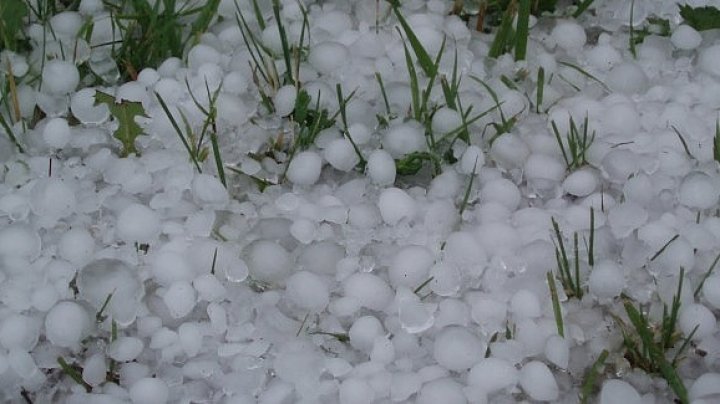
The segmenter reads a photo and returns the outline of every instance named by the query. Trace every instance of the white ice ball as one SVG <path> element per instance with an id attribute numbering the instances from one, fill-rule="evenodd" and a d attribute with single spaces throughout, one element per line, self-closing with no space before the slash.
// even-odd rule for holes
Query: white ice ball
<path id="1" fill-rule="evenodd" d="M 319 276 L 311 272 L 305 271 L 301 271 L 294 274 L 287 279 L 286 288 L 288 298 L 299 307 L 305 310 L 313 312 L 321 312 L 329 304 L 329 291 L 326 282 Z"/>
<path id="2" fill-rule="evenodd" d="M 450 370 L 457 371 L 461 371 L 469 369 L 479 361 L 484 354 L 485 349 L 481 341 L 472 333 L 465 328 L 460 326 L 451 326 L 445 328 L 436 336 L 433 347 L 433 355 L 438 364 Z"/>
<path id="3" fill-rule="evenodd" d="M 90 329 L 91 324 L 88 312 L 83 307 L 76 303 L 68 301 L 64 301 L 55 305 L 47 314 L 45 320 L 45 335 L 52 344 L 59 346 L 73 349 L 79 346 L 80 341 L 86 336 Z"/>
<path id="4" fill-rule="evenodd" d="M 394 187 L 383 190 L 379 196 L 378 205 L 382 217 L 385 222 L 390 225 L 395 225 L 404 219 L 411 219 L 415 216 L 417 208 L 415 200 L 403 190 Z"/>
<path id="5" fill-rule="evenodd" d="M 163 404 L 167 402 L 169 397 L 169 390 L 167 384 L 162 379 L 146 377 L 135 382 L 129 389 L 129 396 L 133 404 Z"/>
<path id="6" fill-rule="evenodd" d="M 125 208 L 119 213 L 117 221 L 116 229 L 118 237 L 122 240 L 129 243 L 139 242 L 140 243 L 148 243 L 154 241 L 160 231 L 160 219 L 157 213 L 146 206 L 138 203 L 133 203 Z"/>
<path id="7" fill-rule="evenodd" d="M 319 154 L 313 151 L 304 151 L 297 154 L 291 161 L 288 168 L 287 175 L 288 179 L 293 183 L 299 185 L 311 185 L 317 182 L 321 173 L 322 163 L 322 159 Z"/>
<path id="8" fill-rule="evenodd" d="M 367 174 L 370 178 L 372 182 L 378 185 L 391 185 L 395 182 L 396 174 L 396 169 L 395 162 L 391 155 L 386 150 L 379 149 L 372 152 L 368 158 L 367 167 Z"/>
<path id="9" fill-rule="evenodd" d="M 559 395 L 559 389 L 556 381 L 551 371 L 544 363 L 537 361 L 531 361 L 524 365 L 520 373 L 520 384 L 524 391 L 533 399 L 541 401 L 553 401 L 557 399 Z"/>
<path id="10" fill-rule="evenodd" d="M 42 90 L 48 93 L 58 95 L 70 93 L 75 90 L 79 82 L 80 78 L 79 72 L 75 64 L 69 61 L 59 60 L 55 59 L 45 63 L 42 75 Z"/>
<path id="11" fill-rule="evenodd" d="M 583 27 L 573 21 L 559 21 L 553 29 L 551 34 L 557 45 L 566 50 L 574 50 L 582 48 L 585 44 L 587 40 L 587 36 Z"/>
<path id="12" fill-rule="evenodd" d="M 49 147 L 57 149 L 63 148 L 69 141 L 71 136 L 71 130 L 67 122 L 64 118 L 53 118 L 48 122 L 43 130 L 43 138 L 45 142 Z"/>
<path id="13" fill-rule="evenodd" d="M 684 24 L 677 27 L 673 32 L 670 39 L 672 43 L 676 48 L 684 50 L 691 50 L 696 48 L 700 45 L 702 41 L 702 37 L 699 32 L 692 27 Z"/>

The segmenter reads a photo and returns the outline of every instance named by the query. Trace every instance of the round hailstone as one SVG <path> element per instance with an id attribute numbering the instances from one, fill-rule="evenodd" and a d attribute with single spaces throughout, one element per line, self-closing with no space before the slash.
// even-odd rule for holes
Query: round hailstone
<path id="1" fill-rule="evenodd" d="M 347 172 L 353 169 L 360 161 L 359 157 L 350 141 L 344 138 L 336 139 L 330 142 L 324 150 L 323 155 L 331 166 L 338 170 Z"/>
<path id="2" fill-rule="evenodd" d="M 167 385 L 163 380 L 156 378 L 145 377 L 133 383 L 129 390 L 129 397 L 133 404 L 163 404 L 167 402 L 169 397 L 169 390 Z"/>
<path id="3" fill-rule="evenodd" d="M 573 196 L 584 197 L 593 193 L 598 185 L 598 178 L 592 170 L 588 169 L 580 169 L 567 176 L 562 185 L 565 192 Z"/>
<path id="4" fill-rule="evenodd" d="M 246 261 L 250 275 L 257 280 L 273 283 L 282 281 L 290 274 L 292 267 L 292 261 L 289 253 L 280 245 L 272 241 L 266 240 L 258 240 L 247 246 L 247 259 Z"/>
<path id="5" fill-rule="evenodd" d="M 559 160 L 546 154 L 533 153 L 527 160 L 524 167 L 528 179 L 535 187 L 543 190 L 550 189 L 560 183 L 564 179 L 566 167 Z"/>
<path id="6" fill-rule="evenodd" d="M 156 282 L 163 286 L 168 286 L 174 282 L 180 280 L 190 281 L 194 278 L 195 273 L 185 257 L 179 253 L 172 251 L 160 251 L 153 256 L 152 263 L 152 274 Z"/>
<path id="7" fill-rule="evenodd" d="M 422 126 L 418 122 L 410 121 L 391 127 L 384 136 L 382 143 L 384 148 L 395 158 L 400 158 L 408 154 L 424 150 L 426 146 L 426 140 L 424 135 Z"/>
<path id="8" fill-rule="evenodd" d="M 403 190 L 394 187 L 392 188 L 388 188 L 382 191 L 379 197 L 378 206 L 381 216 L 385 222 L 390 225 L 395 225 L 404 219 L 411 219 L 415 216 L 417 208 L 415 200 Z"/>
<path id="9" fill-rule="evenodd" d="M 427 279 L 430 268 L 434 262 L 434 256 L 431 251 L 422 246 L 411 245 L 401 248 L 393 258 L 388 271 L 389 278 L 391 283 L 394 287 L 405 286 L 412 289 L 419 285 Z"/>
<path id="10" fill-rule="evenodd" d="M 677 48 L 683 50 L 691 50 L 696 48 L 700 45 L 702 41 L 702 37 L 699 32 L 692 27 L 688 25 L 679 25 L 672 34 L 670 39 L 673 45 Z"/>
<path id="11" fill-rule="evenodd" d="M 327 74 L 334 72 L 345 64 L 349 57 L 349 53 L 347 47 L 339 43 L 332 41 L 328 41 L 313 45 L 308 56 L 309 63 L 320 73 Z"/>
<path id="12" fill-rule="evenodd" d="M 717 183 L 707 174 L 700 172 L 694 172 L 685 176 L 679 188 L 678 194 L 679 202 L 688 207 L 702 210 L 711 208 L 717 204 L 720 197 L 720 189 Z"/>
<path id="13" fill-rule="evenodd" d="M 603 384 L 600 394 L 599 404 L 614 404 L 618 403 L 629 404 L 639 404 L 643 403 L 643 399 L 633 386 L 626 382 L 621 380 L 606 380 Z"/>
<path id="14" fill-rule="evenodd" d="M 479 339 L 473 334 L 465 328 L 460 326 L 451 326 L 445 328 L 439 332 L 435 339 L 433 347 L 433 355 L 438 364 L 449 370 L 458 371 L 463 371 L 469 369 L 479 361 L 484 355 L 485 348 Z"/>
<path id="15" fill-rule="evenodd" d="M 441 379 L 433 380 L 423 386 L 417 397 L 416 404 L 434 404 L 438 403 L 449 404 L 467 404 L 467 399 L 463 391 L 463 386 L 449 378 L 443 378 Z"/>
<path id="16" fill-rule="evenodd" d="M 31 210 L 38 216 L 49 221 L 61 219 L 71 215 L 75 210 L 77 203 L 76 194 L 76 190 L 61 179 L 48 178 L 37 181 L 33 187 L 31 193 Z"/>
<path id="17" fill-rule="evenodd" d="M 546 341 L 544 353 L 546 358 L 553 364 L 561 369 L 567 369 L 569 361 L 570 352 L 570 348 L 567 340 L 559 335 L 554 335 L 549 337 L 547 341 Z"/>
<path id="18" fill-rule="evenodd" d="M 167 307 L 171 316 L 174 318 L 181 318 L 187 316 L 194 309 L 196 302 L 196 292 L 190 283 L 186 281 L 178 281 L 171 284 L 162 297 L 163 301 Z"/>
<path id="19" fill-rule="evenodd" d="M 6 350 L 14 350 L 31 351 L 38 340 L 40 329 L 39 325 L 35 319 L 23 315 L 15 314 L 6 318 L 0 322 L 0 343 Z"/>
<path id="20" fill-rule="evenodd" d="M 430 290 L 438 296 L 454 296 L 460 289 L 463 281 L 461 272 L 455 265 L 439 262 L 432 267 L 429 274 L 432 279 L 429 285 Z"/>
<path id="21" fill-rule="evenodd" d="M 489 395 L 504 389 L 508 389 L 513 387 L 518 383 L 519 377 L 519 372 L 508 360 L 493 357 L 489 357 L 482 360 L 473 367 L 468 374 L 467 380 L 469 385 L 478 387 Z"/>
<path id="22" fill-rule="evenodd" d="M 300 271 L 289 277 L 286 282 L 286 290 L 288 298 L 292 301 L 299 307 L 307 311 L 314 312 L 322 312 L 329 303 L 329 292 L 328 287 L 323 279 L 319 276 L 311 272 L 305 271 Z"/>
<path id="23" fill-rule="evenodd" d="M 141 354 L 144 348 L 144 343 L 140 338 L 123 336 L 121 336 L 107 346 L 107 355 L 114 360 L 120 362 L 126 362 L 134 360 Z"/>
<path id="24" fill-rule="evenodd" d="M 505 207 L 510 211 L 515 211 L 519 205 L 522 197 L 519 189 L 513 182 L 505 178 L 497 178 L 486 183 L 482 188 L 480 193 L 482 202 L 485 203 L 495 202 Z"/>
<path id="25" fill-rule="evenodd" d="M 102 382 L 106 381 L 107 369 L 107 364 L 104 355 L 100 354 L 94 354 L 85 361 L 82 368 L 82 379 L 91 386 L 99 386 Z"/>
<path id="26" fill-rule="evenodd" d="M 123 326 L 127 326 L 135 320 L 141 299 L 144 295 L 144 287 L 138 275 L 138 271 L 131 268 L 124 262 L 116 259 L 100 259 L 90 263 L 79 271 L 77 279 L 77 285 L 80 296 L 91 304 L 95 309 L 99 310 L 108 302 L 104 313 Z"/>
<path id="27" fill-rule="evenodd" d="M 369 352 L 373 347 L 375 339 L 384 334 L 383 326 L 377 318 L 373 316 L 363 316 L 354 321 L 348 332 L 351 346 L 356 349 L 365 352 Z"/>
<path id="28" fill-rule="evenodd" d="M 689 397 L 694 403 L 696 399 L 699 402 L 704 399 L 709 400 L 706 402 L 711 402 L 719 396 L 720 396 L 720 373 L 705 373 L 695 380 L 689 390 Z"/>
<path id="29" fill-rule="evenodd" d="M 606 80 L 607 85 L 614 91 L 625 94 L 640 94 L 646 92 L 648 85 L 648 80 L 647 76 L 640 66 L 634 63 L 629 62 L 616 65 L 610 71 Z M 718 48 L 720 51 L 720 46 Z"/>
<path id="30" fill-rule="evenodd" d="M 321 173 L 322 163 L 322 159 L 319 154 L 313 151 L 304 151 L 294 156 L 289 165 L 287 173 L 287 178 L 293 183 L 299 185 L 311 185 L 317 182 Z"/>
<path id="31" fill-rule="evenodd" d="M 45 320 L 45 336 L 51 343 L 60 347 L 75 349 L 82 339 L 87 335 L 90 330 L 91 324 L 89 314 L 83 307 L 76 303 L 68 301 L 63 301 L 55 305 L 47 314 Z"/>
<path id="32" fill-rule="evenodd" d="M 553 29 L 551 34 L 558 46 L 568 51 L 580 49 L 585 45 L 587 38 L 584 28 L 573 21 L 559 21 Z"/>
<path id="33" fill-rule="evenodd" d="M 371 130 L 365 125 L 361 123 L 354 123 L 348 128 L 348 132 L 349 136 L 353 141 L 357 145 L 361 145 L 366 144 L 370 141 L 372 134 Z"/>
<path id="34" fill-rule="evenodd" d="M 706 279 L 702 289 L 703 295 L 710 305 L 717 309 L 720 309 L 720 275 L 712 275 Z"/>
<path id="35" fill-rule="evenodd" d="M 456 111 L 447 107 L 442 107 L 436 111 L 434 115 L 433 115 L 431 127 L 434 134 L 439 135 L 444 135 L 462 126 L 462 119 L 459 113 Z"/>
<path id="36" fill-rule="evenodd" d="M 636 203 L 630 202 L 627 202 L 614 206 L 611 210 L 608 216 L 608 221 L 612 232 L 615 237 L 619 239 L 629 236 L 633 231 L 646 223 L 649 216 L 646 210 Z"/>
<path id="37" fill-rule="evenodd" d="M 297 94 L 297 90 L 296 86 L 292 85 L 285 85 L 278 90 L 274 98 L 273 103 L 276 112 L 279 116 L 283 117 L 287 116 L 293 112 L 295 105 Z"/>
<path id="38" fill-rule="evenodd" d="M 392 157 L 386 150 L 379 149 L 372 152 L 368 158 L 367 165 L 367 174 L 370 178 L 372 182 L 378 185 L 390 185 L 394 184 L 396 176 L 396 169 L 395 162 Z"/>
<path id="39" fill-rule="evenodd" d="M 340 384 L 339 391 L 339 400 L 340 404 L 371 404 L 374 400 L 374 392 L 372 386 L 365 380 L 357 378 L 350 378 L 345 380 Z"/>
<path id="40" fill-rule="evenodd" d="M 622 56 L 612 45 L 600 44 L 586 51 L 589 64 L 597 69 L 606 70 L 611 68 L 622 60 Z"/>
<path id="41" fill-rule="evenodd" d="M 206 174 L 197 174 L 192 182 L 192 191 L 194 199 L 198 204 L 225 205 L 229 200 L 229 195 L 226 188 L 222 184 L 219 179 L 214 176 Z"/>
<path id="42" fill-rule="evenodd" d="M 343 287 L 344 295 L 348 297 L 352 297 L 358 300 L 361 305 L 370 309 L 380 311 L 385 309 L 391 302 L 394 296 L 392 289 L 387 284 L 384 280 L 377 276 L 369 273 L 356 273 L 345 280 Z"/>
<path id="43" fill-rule="evenodd" d="M 28 226 L 17 224 L 13 224 L 0 229 L 0 257 L 18 257 L 32 259 L 38 256 L 41 250 L 41 239 L 37 232 Z"/>
<path id="44" fill-rule="evenodd" d="M 126 207 L 119 213 L 117 221 L 116 230 L 118 238 L 128 243 L 148 243 L 153 241 L 158 235 L 160 231 L 160 219 L 156 213 L 145 205 L 134 203 Z"/>
<path id="45" fill-rule="evenodd" d="M 86 229 L 80 228 L 72 228 L 62 235 L 58 243 L 58 252 L 60 257 L 76 265 L 83 265 L 90 260 L 95 250 L 95 242 L 91 234 Z"/>
<path id="46" fill-rule="evenodd" d="M 62 118 L 53 118 L 48 122 L 43 130 L 43 138 L 45 142 L 49 147 L 57 149 L 63 148 L 69 141 L 71 136 L 71 130 L 66 120 Z"/>
<path id="47" fill-rule="evenodd" d="M 720 77 L 720 45 L 715 45 L 706 48 L 702 50 L 699 56 L 698 60 L 698 64 L 699 68 L 709 74 L 714 75 Z"/>
<path id="48" fill-rule="evenodd" d="M 79 72 L 74 63 L 56 59 L 46 62 L 42 74 L 42 87 L 44 91 L 50 94 L 62 95 L 70 93 L 74 91 L 78 84 L 80 79 Z"/>
<path id="49" fill-rule="evenodd" d="M 541 305 L 539 299 L 532 291 L 525 289 L 521 289 L 513 295 L 510 301 L 510 309 L 512 313 L 520 318 L 536 318 L 541 316 Z"/>
<path id="50" fill-rule="evenodd" d="M 600 299 L 611 299 L 620 295 L 625 287 L 625 280 L 623 271 L 621 267 L 613 261 L 605 260 L 595 265 L 590 273 L 589 282 L 589 291 L 595 296 Z"/>
<path id="51" fill-rule="evenodd" d="M 459 165 L 459 171 L 464 174 L 468 174 L 477 173 L 481 169 L 485 162 L 484 154 L 481 149 L 477 146 L 471 145 L 464 151 L 460 160 Z"/>
<path id="52" fill-rule="evenodd" d="M 701 339 L 711 335 L 715 332 L 716 322 L 715 316 L 708 308 L 701 304 L 690 303 L 682 306 L 679 314 L 678 321 L 679 327 L 684 335 L 689 335 L 697 326 L 697 330 L 692 338 L 696 339 Z"/>
<path id="53" fill-rule="evenodd" d="M 544 363 L 537 361 L 532 361 L 524 365 L 520 373 L 520 384 L 523 389 L 532 399 L 540 401 L 553 401 L 557 399 L 559 395 L 559 389 L 556 381 L 551 371 Z"/>

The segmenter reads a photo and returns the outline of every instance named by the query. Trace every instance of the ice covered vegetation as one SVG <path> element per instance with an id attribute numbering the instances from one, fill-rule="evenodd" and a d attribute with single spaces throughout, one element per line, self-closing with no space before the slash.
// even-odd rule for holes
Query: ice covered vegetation
<path id="1" fill-rule="evenodd" d="M 720 29 L 720 3 L 711 0 L 475 0 L 0 0 L 0 402 L 16 403 L 429 404 L 501 403 L 704 404 L 720 402 Z"/>

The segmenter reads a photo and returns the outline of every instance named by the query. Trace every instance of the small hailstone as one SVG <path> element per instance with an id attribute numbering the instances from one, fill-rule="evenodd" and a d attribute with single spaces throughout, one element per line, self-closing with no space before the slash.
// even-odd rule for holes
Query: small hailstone
<path id="1" fill-rule="evenodd" d="M 10 257 L 35 258 L 41 252 L 41 239 L 37 231 L 28 226 L 17 224 L 7 225 L 0 229 L 0 257 Z"/>
<path id="2" fill-rule="evenodd" d="M 523 318 L 538 318 L 541 314 L 541 307 L 539 299 L 532 291 L 525 289 L 521 289 L 513 295 L 510 301 L 510 308 L 514 315 Z"/>
<path id="3" fill-rule="evenodd" d="M 625 287 L 625 282 L 623 270 L 617 263 L 606 260 L 596 264 L 590 273 L 589 282 L 589 289 L 592 294 L 598 298 L 603 299 L 611 299 L 620 295 Z"/>
<path id="4" fill-rule="evenodd" d="M 449 378 L 443 378 L 441 379 L 433 380 L 424 385 L 418 394 L 416 401 L 417 404 L 433 404 L 437 403 L 450 404 L 467 404 L 467 399 L 463 390 L 463 386 Z"/>
<path id="5" fill-rule="evenodd" d="M 75 64 L 69 61 L 57 60 L 46 61 L 42 74 L 42 85 L 43 90 L 51 94 L 61 95 L 73 92 L 79 83 L 80 77 L 79 72 Z"/>
<path id="6" fill-rule="evenodd" d="M 468 374 L 468 384 L 472 386 L 477 386 L 482 390 L 489 394 L 505 389 L 510 388 L 516 385 L 519 379 L 519 371 L 509 362 L 501 358 L 489 357 L 482 360 L 473 367 Z"/>
<path id="7" fill-rule="evenodd" d="M 464 152 L 460 160 L 459 165 L 459 171 L 464 174 L 478 173 L 483 166 L 485 162 L 485 157 L 481 149 L 477 146 L 472 145 L 468 147 Z"/>
<path id="8" fill-rule="evenodd" d="M 392 290 L 383 279 L 375 275 L 368 273 L 356 273 L 344 281 L 344 292 L 345 296 L 355 298 L 363 306 L 373 310 L 384 310 L 392 300 L 394 295 Z"/>
<path id="9" fill-rule="evenodd" d="M 367 174 L 370 178 L 372 182 L 378 185 L 391 185 L 395 182 L 396 174 L 396 169 L 395 162 L 392 157 L 386 150 L 379 149 L 372 152 L 368 158 L 367 167 Z"/>
<path id="10" fill-rule="evenodd" d="M 370 140 L 372 133 L 368 127 L 360 123 L 353 123 L 348 129 L 349 135 L 350 137 L 356 145 L 361 145 L 365 144 Z"/>
<path id="11" fill-rule="evenodd" d="M 117 234 L 120 239 L 129 243 L 147 243 L 153 241 L 160 231 L 160 219 L 156 212 L 144 205 L 135 203 L 128 206 L 119 213 L 116 228 Z"/>
<path id="12" fill-rule="evenodd" d="M 347 172 L 353 169 L 360 161 L 358 156 L 351 142 L 343 137 L 339 139 L 336 139 L 330 142 L 324 150 L 323 155 L 331 166 L 338 170 Z"/>
<path id="13" fill-rule="evenodd" d="M 364 316 L 355 320 L 348 332 L 350 343 L 354 348 L 366 352 L 370 352 L 374 344 L 375 338 L 384 334 L 383 326 L 377 318 L 373 316 Z"/>
<path id="14" fill-rule="evenodd" d="M 422 246 L 416 246 L 412 245 L 401 248 L 393 258 L 388 271 L 389 278 L 392 285 L 396 287 L 401 286 L 405 286 L 411 288 L 415 288 L 427 279 L 430 268 L 434 262 L 434 256 L 430 250 Z"/>
<path id="15" fill-rule="evenodd" d="M 347 62 L 349 54 L 347 47 L 337 42 L 329 41 L 314 44 L 308 56 L 309 63 L 320 73 L 328 74 L 333 72 L 344 65 Z"/>
<path id="16" fill-rule="evenodd" d="M 559 335 L 553 335 L 546 340 L 545 347 L 545 357 L 554 365 L 562 369 L 567 369 L 569 360 L 570 348 L 567 340 Z"/>
<path id="17" fill-rule="evenodd" d="M 319 276 L 311 272 L 305 271 L 301 271 L 294 274 L 287 279 L 286 288 L 288 298 L 299 307 L 305 310 L 313 312 L 321 312 L 329 304 L 329 290 L 325 281 Z"/>
<path id="18" fill-rule="evenodd" d="M 590 169 L 580 169 L 573 172 L 564 179 L 563 184 L 563 189 L 569 194 L 574 196 L 583 197 L 590 195 L 594 192 L 598 185 L 598 178 Z"/>
<path id="19" fill-rule="evenodd" d="M 553 401 L 557 399 L 559 395 L 559 389 L 556 381 L 551 371 L 544 363 L 537 361 L 531 361 L 524 365 L 520 373 L 520 384 L 523 389 L 532 399 L 540 401 Z"/>
<path id="20" fill-rule="evenodd" d="M 107 365 L 104 355 L 100 354 L 95 354 L 91 356 L 84 362 L 82 370 L 82 379 L 91 386 L 97 386 L 106 381 Z"/>
<path id="21" fill-rule="evenodd" d="M 697 399 L 699 402 L 711 402 L 719 396 L 720 396 L 720 373 L 705 373 L 696 379 L 690 387 L 689 390 L 689 397 L 694 403 Z M 702 401 L 707 400 L 709 401 Z"/>
<path id="22" fill-rule="evenodd" d="M 169 397 L 169 390 L 167 385 L 162 379 L 146 377 L 135 382 L 129 389 L 129 397 L 133 404 L 163 404 L 167 402 Z"/>
<path id="23" fill-rule="evenodd" d="M 322 160 L 319 154 L 313 151 L 304 151 L 294 156 L 289 165 L 287 172 L 287 177 L 293 184 L 302 185 L 312 185 L 319 179 L 322 166 Z"/>
<path id="24" fill-rule="evenodd" d="M 40 328 L 38 323 L 33 318 L 17 314 L 8 317 L 0 321 L 0 345 L 9 350 L 17 349 L 26 351 L 30 351 L 34 347 L 38 340 Z"/>
<path id="25" fill-rule="evenodd" d="M 706 279 L 702 289 L 704 298 L 707 300 L 710 305 L 717 309 L 720 309 L 720 275 L 712 275 Z"/>
<path id="26" fill-rule="evenodd" d="M 615 91 L 628 95 L 644 93 L 647 89 L 648 85 L 648 77 L 640 66 L 629 62 L 616 65 L 610 71 L 607 77 L 606 82 L 609 87 Z"/>
<path id="27" fill-rule="evenodd" d="M 678 191 L 678 196 L 679 202 L 688 207 L 702 210 L 711 208 L 716 205 L 720 196 L 720 190 L 716 181 L 707 174 L 700 172 L 694 172 L 687 175 L 683 180 Z"/>
<path id="28" fill-rule="evenodd" d="M 87 335 L 91 325 L 88 313 L 83 307 L 76 303 L 68 301 L 64 301 L 55 305 L 47 314 L 45 320 L 45 336 L 51 343 L 60 347 L 74 348 L 78 346 L 79 342 Z"/>
<path id="29" fill-rule="evenodd" d="M 178 334 L 180 343 L 186 355 L 190 358 L 197 356 L 202 347 L 203 334 L 201 329 L 197 324 L 190 322 L 182 323 L 178 328 Z"/>
<path id="30" fill-rule="evenodd" d="M 709 74 L 720 77 L 720 45 L 715 45 L 703 49 L 700 53 L 698 60 L 698 64 L 699 68 Z"/>
<path id="31" fill-rule="evenodd" d="M 613 380 L 607 380 L 603 383 L 599 399 L 599 404 L 613 404 L 617 403 L 630 404 L 642 404 L 644 401 L 640 395 L 633 386 L 626 382 L 621 380 L 611 379 Z"/>
<path id="32" fill-rule="evenodd" d="M 437 135 L 442 135 L 450 132 L 462 126 L 462 120 L 459 113 L 456 111 L 447 107 L 443 107 L 438 109 L 433 116 L 432 123 L 432 131 Z"/>
<path id="33" fill-rule="evenodd" d="M 272 241 L 264 240 L 259 240 L 254 242 L 247 247 L 247 259 L 246 261 L 250 275 L 257 280 L 268 282 L 278 282 L 284 280 L 290 273 L 292 266 L 292 261 L 288 252 L 280 245 Z"/>
<path id="34" fill-rule="evenodd" d="M 692 304 L 684 304 L 681 308 L 678 319 L 678 324 L 680 329 L 684 335 L 689 335 L 697 326 L 697 330 L 692 338 L 699 339 L 712 335 L 715 331 L 716 327 L 716 319 L 713 313 L 708 308 L 701 304 Z"/>
<path id="35" fill-rule="evenodd" d="M 62 118 L 52 118 L 47 124 L 43 130 L 43 138 L 46 144 L 51 147 L 57 149 L 63 148 L 69 141 L 71 136 L 71 130 L 66 120 Z"/>
<path id="36" fill-rule="evenodd" d="M 398 158 L 402 157 L 407 154 L 419 151 L 423 151 L 426 147 L 426 140 L 424 135 L 422 126 L 414 121 L 400 124 L 390 128 L 384 136 L 382 143 L 384 147 L 393 157 Z"/>
<path id="37" fill-rule="evenodd" d="M 551 34 L 557 45 L 566 50 L 574 50 L 582 48 L 585 44 L 587 40 L 587 36 L 583 27 L 573 21 L 559 21 L 553 29 Z"/>
<path id="38" fill-rule="evenodd" d="M 296 86 L 292 85 L 287 85 L 280 88 L 275 95 L 273 104 L 275 108 L 277 114 L 282 117 L 287 116 L 292 113 L 295 107 L 296 100 L 297 94 L 297 90 Z"/>
<path id="39" fill-rule="evenodd" d="M 52 178 L 38 180 L 33 187 L 31 193 L 31 209 L 36 215 L 41 217 L 41 222 L 50 221 L 64 218 L 74 213 L 77 205 L 76 189 L 70 184 L 63 180 Z"/>
<path id="40" fill-rule="evenodd" d="M 226 189 L 217 177 L 206 174 L 199 174 L 193 179 L 192 186 L 192 190 L 195 201 L 200 204 L 225 205 L 229 200 L 229 195 Z"/>
<path id="41" fill-rule="evenodd" d="M 449 370 L 462 371 L 470 368 L 480 360 L 485 351 L 485 348 L 479 339 L 472 333 L 463 327 L 457 326 L 451 326 L 443 329 L 435 338 L 433 349 L 433 355 L 437 363 Z"/>
<path id="42" fill-rule="evenodd" d="M 382 191 L 379 197 L 378 204 L 382 218 L 388 225 L 395 225 L 403 219 L 412 219 L 415 215 L 417 209 L 415 200 L 404 191 L 398 188 L 389 188 Z"/>
<path id="43" fill-rule="evenodd" d="M 169 310 L 170 314 L 173 318 L 182 318 L 189 314 L 195 306 L 196 302 L 196 292 L 190 283 L 186 281 L 179 281 L 172 283 L 163 296 L 163 301 Z"/>
<path id="44" fill-rule="evenodd" d="M 368 382 L 362 379 L 356 378 L 350 378 L 345 380 L 340 384 L 339 391 L 339 400 L 340 404 L 371 404 L 374 399 L 374 393 L 372 388 Z"/>
<path id="45" fill-rule="evenodd" d="M 683 24 L 683 25 L 678 26 L 672 34 L 670 39 L 672 43 L 676 48 L 684 50 L 690 50 L 694 49 L 698 47 L 702 41 L 702 37 L 699 32 L 692 27 L 688 25 Z"/>
<path id="46" fill-rule="evenodd" d="M 82 228 L 72 228 L 64 233 L 60 238 L 58 245 L 58 252 L 60 257 L 75 264 L 83 265 L 89 261 L 95 249 L 95 242 L 91 234 L 86 230 Z"/>
<path id="47" fill-rule="evenodd" d="M 120 362 L 127 362 L 136 359 L 142 352 L 144 348 L 144 344 L 141 339 L 134 337 L 121 336 L 107 346 L 107 355 L 114 360 Z"/>

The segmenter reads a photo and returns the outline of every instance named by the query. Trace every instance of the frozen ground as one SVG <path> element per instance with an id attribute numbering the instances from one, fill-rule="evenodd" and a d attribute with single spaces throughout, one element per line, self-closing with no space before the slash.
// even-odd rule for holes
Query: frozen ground
<path id="1" fill-rule="evenodd" d="M 460 79 L 455 109 L 448 106 L 438 77 L 426 104 L 437 109 L 428 122 L 417 122 L 403 42 L 408 36 L 386 3 L 370 1 L 306 1 L 310 26 L 304 30 L 302 10 L 295 1 L 283 1 L 282 22 L 293 44 L 305 33 L 310 48 L 296 75 L 314 107 L 344 114 L 286 161 L 302 125 L 291 121 L 299 95 L 296 86 L 270 86 L 252 74 L 253 60 L 236 19 L 233 1 L 221 1 L 220 20 L 187 54 L 187 65 L 175 58 L 139 73 L 138 80 L 115 86 L 83 88 L 82 70 L 105 68 L 99 48 L 76 47 L 78 27 L 88 18 L 96 21 L 89 45 L 112 39 L 112 27 L 100 1 L 82 0 L 79 13 L 63 13 L 52 19 L 56 40 L 26 56 L 2 53 L 18 77 L 19 112 L 30 121 L 36 104 L 47 116 L 32 129 L 13 126 L 26 153 L 20 153 L 0 128 L 0 400 L 8 402 L 65 403 L 441 403 L 445 404 L 533 402 L 672 403 L 678 396 L 667 380 L 686 386 L 688 403 L 711 403 L 720 401 L 720 275 L 708 274 L 720 250 L 720 175 L 716 159 L 720 102 L 720 33 L 683 26 L 674 1 L 635 0 L 632 33 L 654 16 L 670 21 L 671 36 L 649 35 L 630 52 L 630 2 L 598 0 L 581 18 L 532 18 L 527 61 L 515 62 L 511 54 L 487 59 L 494 35 L 479 33 L 450 12 L 451 1 L 403 0 L 402 14 L 432 58 L 443 49 L 439 75 L 452 82 L 455 54 Z M 682 276 L 677 328 L 654 362 L 668 364 L 683 347 L 675 370 L 643 371 L 629 354 L 622 333 L 638 338 L 625 305 L 641 308 L 655 325 L 676 294 Z M 216 128 L 227 186 L 223 186 L 209 141 L 209 157 L 196 168 L 157 98 L 159 93 L 181 128 L 201 132 L 212 93 L 218 90 Z M 144 133 L 134 141 L 139 154 L 125 157 L 113 133 L 127 125 L 94 100 L 98 90 L 145 111 L 135 120 Z M 261 33 L 249 2 L 238 1 L 249 28 L 277 57 L 278 75 L 284 75 L 283 47 L 269 3 L 261 2 L 268 22 Z M 401 175 L 395 166 L 412 155 L 434 156 L 414 175 Z M 573 157 L 565 135 L 575 129 L 593 139 L 585 152 Z M 562 284 L 560 239 L 577 289 Z M 43 49 L 55 59 L 44 64 L 40 83 L 22 83 L 22 75 L 40 71 Z M 434 139 L 457 138 L 438 158 Z M 274 113 L 264 107 L 257 82 L 274 102 Z M 91 52 L 74 62 L 61 48 Z M 547 272 L 558 290 L 555 311 Z M 416 63 L 421 89 L 427 84 L 422 67 Z M 553 129 L 553 123 L 567 151 L 564 157 Z M 338 102 L 336 83 L 343 91 L 348 103 Z M 384 82 L 386 102 L 375 74 Z"/>

